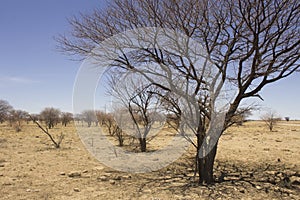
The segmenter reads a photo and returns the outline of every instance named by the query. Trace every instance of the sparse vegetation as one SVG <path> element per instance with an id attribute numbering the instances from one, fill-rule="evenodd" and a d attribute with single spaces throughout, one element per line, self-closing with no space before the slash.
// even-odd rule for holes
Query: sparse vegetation
<path id="1" fill-rule="evenodd" d="M 277 122 L 281 120 L 281 119 L 276 113 L 276 112 L 271 110 L 271 111 L 268 112 L 264 114 L 261 118 L 265 123 L 271 132 L 272 130 L 273 132 L 274 127 L 277 123 Z"/>

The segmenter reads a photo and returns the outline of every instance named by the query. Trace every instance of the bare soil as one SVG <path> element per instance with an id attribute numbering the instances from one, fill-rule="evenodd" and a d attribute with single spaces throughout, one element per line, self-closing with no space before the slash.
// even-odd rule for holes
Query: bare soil
<path id="1" fill-rule="evenodd" d="M 179 199 L 183 200 L 194 199 L 300 199 L 300 122 L 296 121 L 281 122 L 275 127 L 275 131 L 269 132 L 263 122 L 248 122 L 241 126 L 233 126 L 220 138 L 215 167 L 216 184 L 209 186 L 198 186 L 193 171 L 193 148 L 174 163 L 158 171 L 149 173 L 139 174 L 119 172 L 105 166 L 92 157 L 84 147 L 73 124 L 63 128 L 59 125 L 49 131 L 58 136 L 62 132 L 66 135 L 60 149 L 55 149 L 48 138 L 33 124 L 24 124 L 21 132 L 16 133 L 13 128 L 4 123 L 0 125 L 0 199 L 129 199 Z M 154 150 L 168 139 L 168 135 L 162 135 L 149 142 L 149 149 Z"/>

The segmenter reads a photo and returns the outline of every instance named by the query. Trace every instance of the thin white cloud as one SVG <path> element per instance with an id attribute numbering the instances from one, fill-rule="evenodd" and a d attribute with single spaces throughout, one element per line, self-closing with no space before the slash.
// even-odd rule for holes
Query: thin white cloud
<path id="1" fill-rule="evenodd" d="M 39 81 L 23 77 L 13 76 L 4 76 L 0 77 L 0 85 L 12 83 L 23 84 L 25 84 L 38 83 Z"/>

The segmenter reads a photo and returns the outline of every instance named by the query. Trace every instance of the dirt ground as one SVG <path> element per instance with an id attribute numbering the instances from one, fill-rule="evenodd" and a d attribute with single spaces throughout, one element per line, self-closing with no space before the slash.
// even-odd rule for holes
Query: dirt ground
<path id="1" fill-rule="evenodd" d="M 81 142 L 73 125 L 65 127 L 59 126 L 50 131 L 56 134 L 63 132 L 65 136 L 60 149 L 55 149 L 46 135 L 33 124 L 24 125 L 21 132 L 16 133 L 13 129 L 6 124 L 0 124 L 0 199 L 116 199 L 148 199 L 152 200 L 167 199 L 179 199 L 183 200 L 194 199 L 300 199 L 300 122 L 296 121 L 281 122 L 275 127 L 275 131 L 269 132 L 262 122 L 248 122 L 241 127 L 233 126 L 220 138 L 215 167 L 215 174 L 217 182 L 211 186 L 198 186 L 193 176 L 193 149 L 172 164 L 158 171 L 149 173 L 139 174 L 119 172 L 103 165 L 90 155 Z M 150 149 L 155 147 L 155 139 L 148 144 Z"/>

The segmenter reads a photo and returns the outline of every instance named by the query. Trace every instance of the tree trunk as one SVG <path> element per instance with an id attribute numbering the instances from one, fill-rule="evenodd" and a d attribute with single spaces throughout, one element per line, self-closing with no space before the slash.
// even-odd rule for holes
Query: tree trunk
<path id="1" fill-rule="evenodd" d="M 197 170 L 199 177 L 198 182 L 200 185 L 205 184 L 211 184 L 214 182 L 213 171 L 214 162 L 217 150 L 218 141 L 215 145 L 211 150 L 206 156 L 202 158 L 200 154 L 199 156 L 200 149 L 202 145 L 204 138 L 203 134 L 198 134 L 197 137 L 197 145 L 196 162 L 196 166 L 195 170 Z"/>
<path id="2" fill-rule="evenodd" d="M 213 148 L 208 154 L 206 157 L 202 158 L 197 155 L 197 167 L 199 178 L 198 182 L 200 185 L 205 184 L 212 184 L 214 181 L 213 172 L 214 162 L 217 150 L 217 145 L 213 147 Z"/>
<path id="3" fill-rule="evenodd" d="M 146 138 L 141 138 L 139 139 L 140 143 L 141 152 L 146 152 Z"/>

